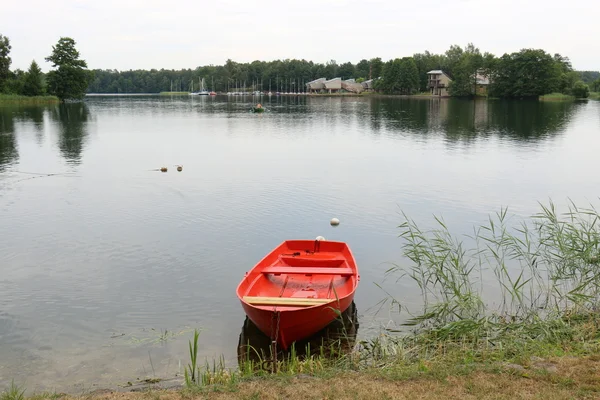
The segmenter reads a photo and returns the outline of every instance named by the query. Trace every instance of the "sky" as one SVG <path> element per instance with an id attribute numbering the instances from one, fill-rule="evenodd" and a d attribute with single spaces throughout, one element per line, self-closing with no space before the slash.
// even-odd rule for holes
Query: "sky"
<path id="1" fill-rule="evenodd" d="M 302 1 L 272 0 L 249 1 L 245 0 L 103 0 L 87 1 L 81 0 L 27 1 L 4 1 L 0 9 L 0 33 L 10 38 L 11 46 L 12 69 L 27 69 L 32 60 L 36 60 L 45 72 L 52 66 L 44 60 L 60 37 L 67 36 L 74 39 L 81 56 L 91 69 L 180 69 L 212 64 L 223 65 L 228 58 L 238 62 L 293 58 L 324 62 L 335 60 L 339 63 L 381 57 L 384 61 L 428 50 L 434 53 L 443 53 L 453 44 L 464 46 L 471 42 L 483 52 L 490 52 L 498 56 L 525 48 L 540 48 L 552 54 L 559 53 L 570 58 L 576 70 L 600 70 L 600 55 L 598 51 L 600 0 L 432 0 L 422 1 L 390 0 L 306 0 Z"/>

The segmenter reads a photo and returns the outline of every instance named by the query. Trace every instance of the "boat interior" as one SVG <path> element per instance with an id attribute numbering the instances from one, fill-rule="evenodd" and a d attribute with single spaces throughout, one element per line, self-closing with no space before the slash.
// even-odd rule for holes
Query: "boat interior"
<path id="1" fill-rule="evenodd" d="M 286 307 L 309 307 L 325 304 L 344 297 L 353 292 L 357 284 L 357 270 L 352 255 L 345 243 L 321 241 L 286 241 L 263 259 L 249 272 L 238 289 L 238 293 L 245 302 L 254 305 Z"/>

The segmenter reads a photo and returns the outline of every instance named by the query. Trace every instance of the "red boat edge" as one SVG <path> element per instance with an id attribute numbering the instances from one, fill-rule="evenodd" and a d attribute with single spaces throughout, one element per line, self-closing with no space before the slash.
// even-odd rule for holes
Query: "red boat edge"
<path id="1" fill-rule="evenodd" d="M 263 258 L 248 272 L 238 285 L 236 293 L 248 318 L 265 334 L 285 349 L 289 348 L 293 342 L 307 338 L 324 328 L 348 308 L 352 303 L 359 280 L 358 268 L 348 245 L 344 242 L 304 240 L 286 240 Z"/>

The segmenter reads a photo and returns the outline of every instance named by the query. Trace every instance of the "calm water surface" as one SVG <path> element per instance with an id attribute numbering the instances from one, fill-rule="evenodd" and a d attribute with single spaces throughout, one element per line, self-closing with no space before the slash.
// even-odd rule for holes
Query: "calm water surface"
<path id="1" fill-rule="evenodd" d="M 349 242 L 359 265 L 362 279 L 355 299 L 360 323 L 359 336 L 368 337 L 390 321 L 403 319 L 375 306 L 385 295 L 374 283 L 381 283 L 390 262 L 403 263 L 398 233 L 402 210 L 424 227 L 432 223 L 432 214 L 442 215 L 454 233 L 466 233 L 504 205 L 519 217 L 538 212 L 538 201 L 590 203 L 600 194 L 597 169 L 600 146 L 600 102 L 567 103 L 349 98 L 260 98 L 270 112 L 255 115 L 247 111 L 257 98 L 128 96 L 124 97 L 88 97 L 84 104 L 43 107 L 0 106 L 0 389 L 13 379 L 33 390 L 51 389 L 74 392 L 123 383 L 150 376 L 174 377 L 187 362 L 187 342 L 192 328 L 201 328 L 201 357 L 224 356 L 235 366 L 236 349 L 245 318 L 234 292 L 238 281 L 254 263 L 284 239 L 324 237 Z M 384 287 L 410 303 L 419 292 L 408 283 L 387 282 Z M 342 225 L 333 229 L 328 222 L 338 216 Z M 155 170 L 168 165 L 168 174 Z M 183 172 L 177 172 L 174 165 L 183 164 Z"/>

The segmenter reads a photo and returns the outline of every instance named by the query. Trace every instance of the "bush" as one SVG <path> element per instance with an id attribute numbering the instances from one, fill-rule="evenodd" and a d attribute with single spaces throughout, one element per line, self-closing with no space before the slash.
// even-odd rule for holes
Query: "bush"
<path id="1" fill-rule="evenodd" d="M 573 86 L 571 91 L 573 96 L 577 98 L 588 98 L 589 96 L 589 89 L 588 85 L 587 85 L 581 81 L 577 81 Z"/>

